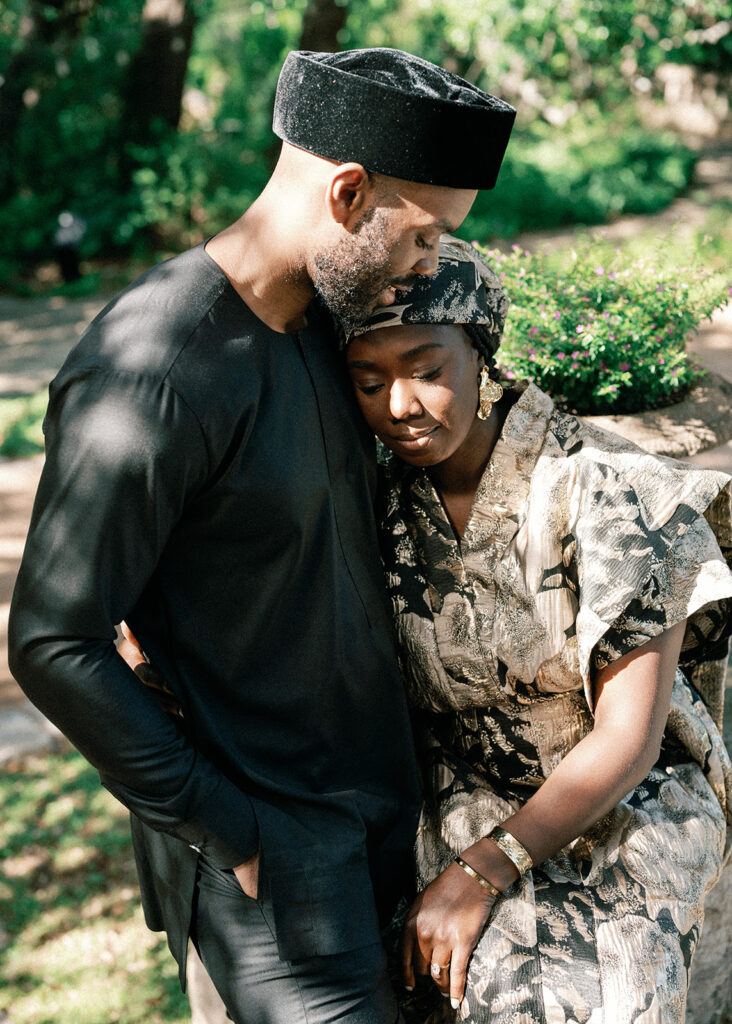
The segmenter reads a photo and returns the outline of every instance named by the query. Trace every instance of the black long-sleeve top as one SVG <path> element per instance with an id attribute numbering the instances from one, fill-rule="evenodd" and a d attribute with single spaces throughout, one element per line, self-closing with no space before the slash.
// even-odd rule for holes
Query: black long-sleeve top
<path id="1" fill-rule="evenodd" d="M 396 882 L 407 863 L 419 796 L 405 701 L 395 660 L 372 513 L 373 459 L 325 318 L 311 306 L 307 330 L 279 335 L 256 318 L 200 246 L 152 270 L 107 306 L 88 329 L 51 386 L 46 424 L 46 458 L 10 616 L 10 668 L 29 697 L 98 768 L 104 785 L 147 825 L 194 845 L 221 866 L 234 866 L 261 849 L 291 942 L 288 956 L 357 946 L 374 922 L 352 893 L 374 881 L 378 892 Z M 115 651 L 113 626 L 125 618 L 176 693 L 184 711 L 183 728 L 169 717 Z M 308 912 L 322 905 L 315 936 Z"/>

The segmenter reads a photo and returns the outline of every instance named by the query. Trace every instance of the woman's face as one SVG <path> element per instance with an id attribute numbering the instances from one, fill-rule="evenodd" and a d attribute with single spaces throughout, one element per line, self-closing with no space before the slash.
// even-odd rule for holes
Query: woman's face
<path id="1" fill-rule="evenodd" d="M 371 430 L 406 463 L 422 466 L 433 466 L 448 459 L 458 451 L 475 425 L 478 400 L 478 379 L 482 361 L 462 328 L 452 325 L 416 324 L 377 329 L 355 338 L 347 349 L 347 363 L 361 410 Z"/>

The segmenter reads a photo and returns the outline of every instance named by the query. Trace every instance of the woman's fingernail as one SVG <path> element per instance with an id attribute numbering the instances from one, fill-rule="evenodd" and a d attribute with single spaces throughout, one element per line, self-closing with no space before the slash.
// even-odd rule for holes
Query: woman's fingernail
<path id="1" fill-rule="evenodd" d="M 415 989 L 414 988 L 413 986 L 405 985 L 404 987 L 407 992 L 411 992 Z"/>
<path id="2" fill-rule="evenodd" d="M 452 1008 L 456 1010 L 459 1008 L 460 1002 L 458 999 L 454 998 L 451 999 L 451 1004 Z"/>
<path id="3" fill-rule="evenodd" d="M 442 998 L 449 998 L 449 993 L 443 992 L 440 994 L 444 997 Z"/>

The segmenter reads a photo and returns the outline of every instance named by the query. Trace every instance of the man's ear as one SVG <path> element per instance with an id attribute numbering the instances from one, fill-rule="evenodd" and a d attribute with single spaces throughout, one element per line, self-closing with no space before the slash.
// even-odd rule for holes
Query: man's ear
<path id="1" fill-rule="evenodd" d="M 363 215 L 372 196 L 373 186 L 367 171 L 358 162 L 339 164 L 329 181 L 325 199 L 329 214 L 335 222 L 350 230 Z"/>

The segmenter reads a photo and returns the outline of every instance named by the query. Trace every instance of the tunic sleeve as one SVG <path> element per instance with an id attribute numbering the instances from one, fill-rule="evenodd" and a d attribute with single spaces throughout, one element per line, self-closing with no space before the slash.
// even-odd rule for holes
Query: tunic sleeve
<path id="1" fill-rule="evenodd" d="M 700 469 L 668 459 L 653 457 L 629 445 L 629 451 L 585 448 L 584 467 L 577 477 L 575 537 L 579 584 L 577 635 L 581 671 L 591 707 L 591 674 L 686 619 L 687 625 L 680 663 L 690 681 L 697 685 L 713 717 L 720 724 L 724 679 L 722 671 L 710 672 L 710 665 L 725 662 L 731 628 L 732 574 L 730 567 L 730 479 L 724 474 Z"/>

